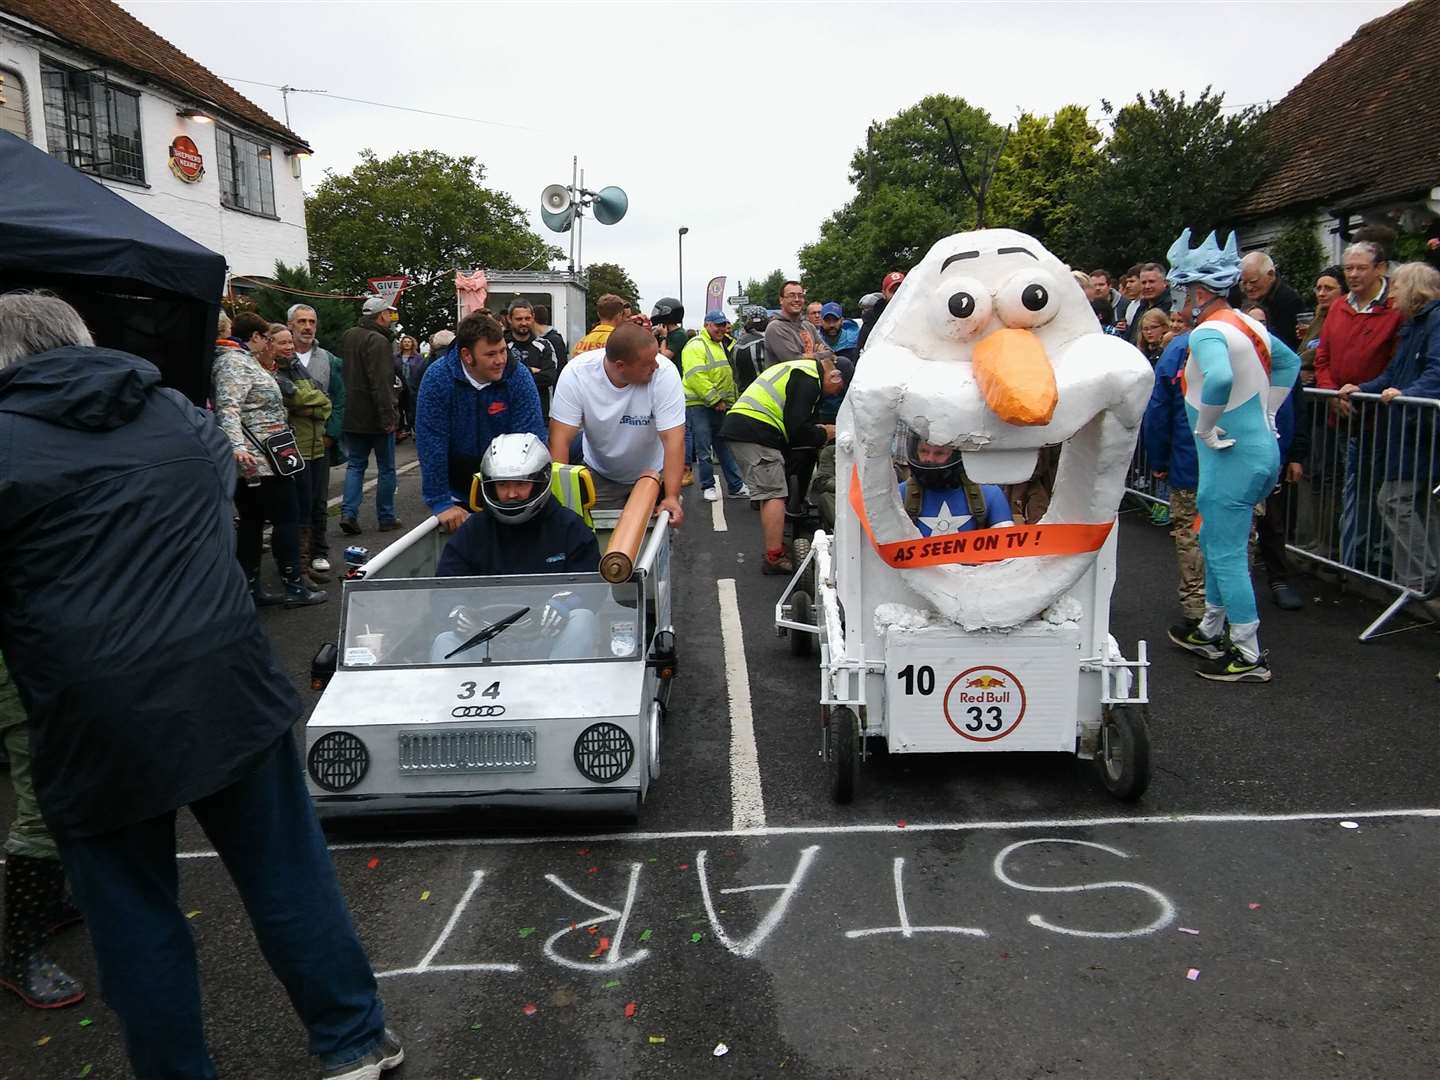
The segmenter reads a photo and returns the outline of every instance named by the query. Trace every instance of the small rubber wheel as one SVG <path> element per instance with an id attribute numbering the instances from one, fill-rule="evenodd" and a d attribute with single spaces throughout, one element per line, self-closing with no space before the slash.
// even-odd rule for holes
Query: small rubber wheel
<path id="1" fill-rule="evenodd" d="M 861 754 L 859 721 L 854 711 L 845 706 L 832 706 L 829 711 L 828 722 L 828 732 L 829 766 L 832 797 L 837 804 L 848 804 L 852 802 L 857 787 Z"/>
<path id="2" fill-rule="evenodd" d="M 797 591 L 792 594 L 790 602 L 790 617 L 794 622 L 810 622 L 813 616 L 813 605 L 810 597 L 806 592 Z M 790 654 L 797 657 L 807 657 L 812 655 L 814 650 L 814 637 L 811 633 L 790 628 L 788 632 Z"/>
<path id="3" fill-rule="evenodd" d="M 1137 801 L 1148 787 L 1151 770 L 1147 711 L 1143 706 L 1108 706 L 1102 720 L 1099 749 L 1095 759 L 1104 786 L 1113 796 L 1124 801 Z"/>

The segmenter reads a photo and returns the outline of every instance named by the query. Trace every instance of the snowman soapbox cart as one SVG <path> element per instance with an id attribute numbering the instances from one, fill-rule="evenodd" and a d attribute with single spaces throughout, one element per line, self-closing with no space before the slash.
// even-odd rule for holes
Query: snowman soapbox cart
<path id="1" fill-rule="evenodd" d="M 834 533 L 817 532 L 776 608 L 777 632 L 789 636 L 793 653 L 820 652 L 822 748 L 837 801 L 853 799 L 861 764 L 875 739 L 884 739 L 889 753 L 1063 752 L 1096 761 L 1104 786 L 1120 799 L 1138 799 L 1150 779 L 1146 643 L 1127 661 L 1107 628 L 1116 568 L 1115 517 L 1153 375 L 1137 349 L 1104 334 L 1068 270 L 1033 238 L 1006 229 L 954 235 L 936 244 L 891 301 L 868 344 L 837 421 L 837 520 Z M 1048 511 L 1036 525 L 953 532 L 967 521 L 963 496 L 920 536 L 898 494 L 895 458 L 913 437 L 957 451 L 969 478 L 984 485 L 1030 482 L 1043 447 L 1062 446 Z"/>
<path id="2" fill-rule="evenodd" d="M 668 512 L 650 516 L 660 489 L 657 476 L 642 476 L 623 511 L 588 510 L 603 554 L 599 573 L 440 578 L 433 575 L 447 537 L 432 516 L 368 562 L 357 556 L 343 585 L 339 643 L 323 646 L 312 665 L 312 682 L 324 692 L 306 726 L 307 777 L 312 798 L 324 812 L 432 812 L 462 805 L 528 807 L 613 814 L 634 819 L 659 774 L 661 733 L 676 662 L 671 609 L 671 531 Z M 555 485 L 568 468 L 593 503 L 593 488 L 583 467 L 556 467 Z"/>

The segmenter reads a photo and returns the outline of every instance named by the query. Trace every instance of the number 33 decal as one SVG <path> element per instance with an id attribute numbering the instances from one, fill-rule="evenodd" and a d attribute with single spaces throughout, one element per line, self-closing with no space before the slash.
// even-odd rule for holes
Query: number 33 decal
<path id="1" fill-rule="evenodd" d="M 457 700 L 469 700 L 476 696 L 478 683 L 471 681 L 467 681 L 460 684 L 460 691 L 457 695 Z M 479 694 L 483 697 L 494 699 L 498 698 L 500 693 L 500 681 L 495 681 Z"/>
<path id="2" fill-rule="evenodd" d="M 971 719 L 964 724 L 965 729 L 972 732 L 977 732 L 981 730 L 999 731 L 1003 723 L 1003 712 L 997 705 L 986 708 L 979 706 L 969 706 L 965 710 Z M 988 714 L 988 720 L 983 719 L 984 714 Z"/>

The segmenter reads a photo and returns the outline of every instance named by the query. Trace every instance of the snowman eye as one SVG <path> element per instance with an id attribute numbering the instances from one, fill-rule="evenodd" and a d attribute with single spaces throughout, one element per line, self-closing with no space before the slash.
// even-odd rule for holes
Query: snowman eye
<path id="1" fill-rule="evenodd" d="M 958 274 L 943 277 L 936 286 L 931 304 L 931 315 L 935 330 L 942 336 L 953 340 L 964 341 L 973 338 L 988 324 L 992 311 L 990 291 L 978 280 Z"/>
<path id="2" fill-rule="evenodd" d="M 1031 269 L 1013 275 L 996 292 L 996 307 L 1001 320 L 1009 328 L 1035 328 L 1049 322 L 1057 313 L 1060 305 L 1058 287 L 1051 275 L 1042 270 Z"/>

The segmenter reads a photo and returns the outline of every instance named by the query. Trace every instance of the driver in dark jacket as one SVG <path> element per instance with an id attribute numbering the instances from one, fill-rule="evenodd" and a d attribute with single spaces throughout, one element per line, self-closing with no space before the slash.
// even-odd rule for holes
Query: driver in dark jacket
<path id="1" fill-rule="evenodd" d="M 437 577 L 597 572 L 600 558 L 596 533 L 577 515 L 554 499 L 550 486 L 552 460 L 544 443 L 531 434 L 514 433 L 495 436 L 481 461 L 481 489 L 486 511 L 469 516 L 450 540 L 437 562 Z M 595 613 L 575 604 L 573 593 L 563 593 L 551 598 L 540 618 L 542 631 L 557 638 L 549 654 L 551 658 L 576 658 L 591 655 L 597 623 Z M 469 637 L 465 608 L 456 608 L 460 629 L 439 634 L 432 647 L 431 662 L 443 661 Z"/>
<path id="2" fill-rule="evenodd" d="M 196 955 L 177 895 L 176 810 L 189 806 L 235 882 L 264 953 L 309 1031 L 310 1046 L 334 1080 L 376 1076 L 404 1059 L 400 1045 L 386 1029 L 374 976 L 346 909 L 289 730 L 302 708 L 261 627 L 236 555 L 231 499 L 237 471 L 229 442 L 209 415 L 161 384 L 159 369 L 140 357 L 96 347 L 77 311 L 55 297 L 14 292 L 0 297 L 0 646 L 27 713 L 36 795 L 89 928 L 107 1001 L 119 1018 L 137 1076 L 215 1077 L 204 1039 Z"/>

